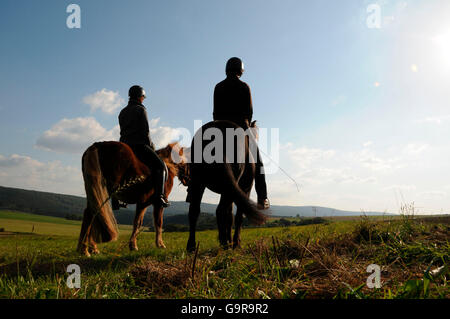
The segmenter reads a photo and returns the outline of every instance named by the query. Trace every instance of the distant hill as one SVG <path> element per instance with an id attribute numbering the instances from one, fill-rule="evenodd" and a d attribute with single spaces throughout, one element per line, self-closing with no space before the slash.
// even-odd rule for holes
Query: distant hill
<path id="1" fill-rule="evenodd" d="M 78 196 L 67 195 L 5 187 L 0 186 L 0 209 L 16 210 L 35 214 L 65 218 L 70 215 L 77 216 L 82 216 L 86 203 L 86 199 Z M 273 216 L 288 217 L 294 217 L 298 215 L 302 217 L 350 216 L 358 216 L 362 214 L 361 212 L 343 211 L 330 208 L 315 206 L 285 206 L 273 205 L 271 211 Z M 165 217 L 177 215 L 187 215 L 189 204 L 181 201 L 171 201 L 171 206 L 165 209 Z M 128 209 L 121 209 L 115 213 L 117 219 L 120 224 L 131 224 L 134 216 L 134 205 L 129 205 Z M 214 204 L 202 203 L 201 210 L 203 213 L 214 214 L 217 206 Z M 151 214 L 146 214 L 144 223 L 151 223 Z M 384 213 L 376 212 L 363 212 L 367 215 L 381 215 Z"/>

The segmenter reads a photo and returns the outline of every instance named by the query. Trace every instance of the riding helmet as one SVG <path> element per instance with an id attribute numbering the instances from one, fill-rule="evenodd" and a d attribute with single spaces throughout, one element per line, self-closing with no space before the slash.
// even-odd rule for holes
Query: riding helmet
<path id="1" fill-rule="evenodd" d="M 146 97 L 146 93 L 142 86 L 137 85 L 133 85 L 129 90 L 129 98 L 131 99 L 135 99 L 139 98 L 143 96 L 144 98 Z"/>
<path id="2" fill-rule="evenodd" d="M 243 74 L 244 70 L 244 65 L 241 59 L 237 57 L 232 57 L 227 61 L 226 68 L 226 74 L 229 75 L 236 75 L 240 77 Z"/>

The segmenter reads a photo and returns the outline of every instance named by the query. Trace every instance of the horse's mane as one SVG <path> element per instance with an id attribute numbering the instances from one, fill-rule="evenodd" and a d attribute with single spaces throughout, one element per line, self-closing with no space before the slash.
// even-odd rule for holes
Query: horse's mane
<path id="1" fill-rule="evenodd" d="M 170 175 L 175 176 L 177 176 L 178 172 L 178 168 L 176 164 L 171 160 L 171 154 L 172 148 L 178 143 L 173 143 L 175 144 L 170 144 L 169 146 L 159 149 L 156 152 L 165 163 L 168 169 Z"/>

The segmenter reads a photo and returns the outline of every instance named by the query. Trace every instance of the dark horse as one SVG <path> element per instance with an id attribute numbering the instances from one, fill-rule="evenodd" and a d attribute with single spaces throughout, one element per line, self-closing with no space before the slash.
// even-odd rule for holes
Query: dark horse
<path id="1" fill-rule="evenodd" d="M 80 253 L 88 256 L 92 253 L 99 253 L 97 243 L 108 242 L 116 240 L 118 236 L 117 224 L 109 201 L 113 197 L 125 203 L 136 204 L 136 212 L 133 227 L 133 231 L 129 243 L 130 250 L 137 250 L 136 238 L 142 224 L 144 215 L 148 206 L 153 204 L 154 208 L 153 213 L 156 236 L 156 247 L 165 248 L 162 238 L 163 208 L 156 199 L 154 202 L 154 193 L 151 169 L 138 160 L 129 146 L 120 142 L 99 142 L 92 145 L 84 153 L 82 159 L 82 168 L 87 200 L 87 207 L 84 212 L 78 247 Z M 165 187 L 165 194 L 167 198 L 172 189 L 174 176 L 178 176 L 182 183 L 186 184 L 185 174 L 186 163 L 183 153 L 183 149 L 179 147 L 177 142 L 157 151 L 158 155 L 164 160 L 168 169 L 168 176 Z M 174 155 L 179 157 L 174 161 Z M 149 182 L 145 181 L 148 176 Z"/>
<path id="2" fill-rule="evenodd" d="M 190 233 L 187 245 L 187 250 L 192 251 L 196 249 L 195 234 L 197 221 L 200 211 L 201 202 L 205 188 L 221 195 L 220 200 L 216 213 L 219 235 L 219 242 L 225 249 L 231 246 L 235 248 L 240 246 L 240 233 L 244 215 L 246 215 L 250 222 L 256 224 L 263 224 L 267 216 L 262 212 L 258 210 L 255 204 L 249 198 L 255 175 L 255 161 L 250 161 L 252 154 L 249 150 L 249 138 L 235 138 L 231 141 L 226 132 L 227 128 L 232 129 L 240 129 L 237 125 L 229 121 L 214 121 L 206 124 L 196 132 L 191 145 L 190 181 L 189 192 L 190 201 L 189 214 Z M 205 137 L 203 133 L 212 128 L 212 132 L 221 133 L 223 140 L 223 150 L 216 149 L 214 155 L 220 161 L 212 161 L 204 158 L 205 151 L 212 148 L 204 141 L 213 136 Z M 237 206 L 234 237 L 232 240 L 233 212 L 233 201 Z M 234 149 L 233 159 L 227 157 L 226 146 L 231 142 Z M 238 162 L 236 156 L 241 149 L 245 157 L 245 161 Z"/>

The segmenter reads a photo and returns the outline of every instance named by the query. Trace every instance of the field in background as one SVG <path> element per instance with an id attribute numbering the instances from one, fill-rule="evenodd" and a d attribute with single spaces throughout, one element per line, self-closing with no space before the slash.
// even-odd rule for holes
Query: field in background
<path id="1" fill-rule="evenodd" d="M 154 232 L 142 232 L 138 238 L 139 252 L 128 252 L 128 242 L 131 226 L 120 226 L 120 237 L 117 242 L 100 245 L 101 254 L 90 258 L 80 257 L 75 251 L 81 222 L 45 216 L 0 211 L 0 298 L 247 298 L 450 298 L 448 264 L 450 252 L 450 217 L 424 219 L 410 216 L 365 218 L 331 218 L 324 224 L 289 227 L 251 228 L 244 229 L 242 233 L 242 248 L 234 251 L 219 248 L 216 230 L 198 232 L 197 238 L 200 244 L 197 258 L 185 251 L 188 233 L 184 232 L 163 233 L 167 250 L 156 249 L 154 242 Z M 66 268 L 69 264 L 79 264 L 82 272 L 80 289 L 69 289 L 65 283 L 67 277 Z M 368 274 L 365 269 L 371 264 L 381 265 L 382 289 L 369 289 L 366 285 Z"/>

